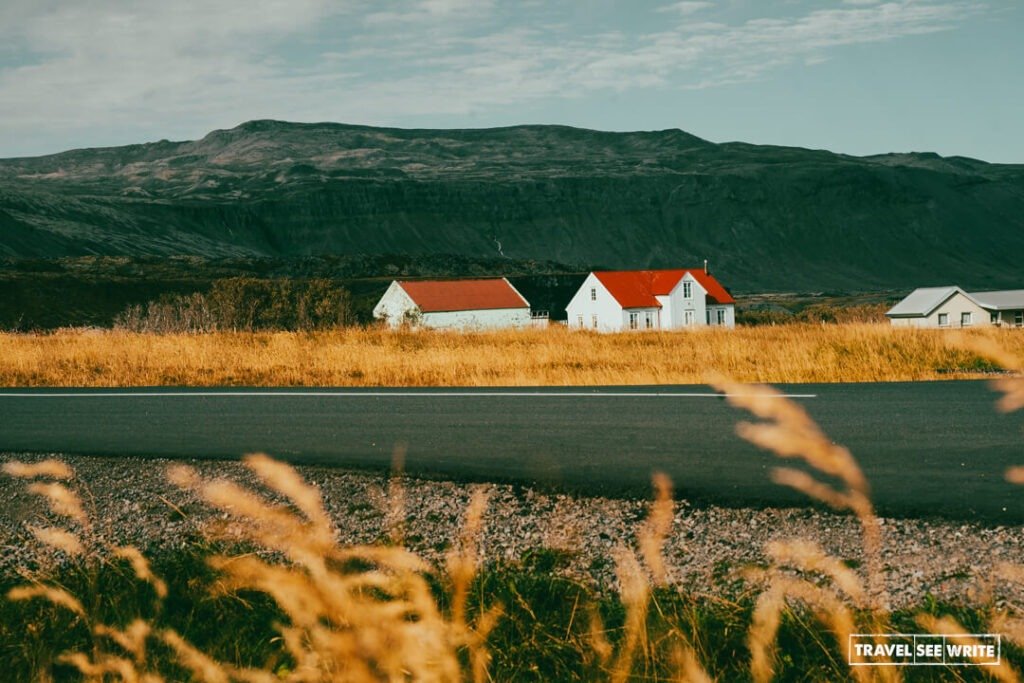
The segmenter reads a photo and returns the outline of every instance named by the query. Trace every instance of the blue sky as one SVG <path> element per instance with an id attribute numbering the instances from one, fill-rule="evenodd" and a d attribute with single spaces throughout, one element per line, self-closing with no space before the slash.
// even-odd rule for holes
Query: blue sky
<path id="1" fill-rule="evenodd" d="M 1024 164 L 1024 4 L 1018 0 L 686 0 L 580 0 L 576 2 L 473 0 L 5 0 L 0 5 L 0 156 L 37 155 L 72 148 L 196 137 L 255 118 L 448 128 L 554 123 L 609 130 L 681 129 L 710 140 L 792 145 L 859 154 L 899 151 L 929 151 Z"/>

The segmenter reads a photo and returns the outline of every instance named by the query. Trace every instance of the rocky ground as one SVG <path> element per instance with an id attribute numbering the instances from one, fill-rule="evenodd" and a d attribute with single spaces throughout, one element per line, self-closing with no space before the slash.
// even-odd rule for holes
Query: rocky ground
<path id="1" fill-rule="evenodd" d="M 492 485 L 481 544 L 484 561 L 524 562 L 539 558 L 559 572 L 601 587 L 614 586 L 612 552 L 618 546 L 635 546 L 636 532 L 647 512 L 647 501 L 576 497 L 544 493 L 523 487 Z M 745 567 L 767 563 L 762 549 L 769 540 L 802 538 L 816 541 L 828 552 L 855 567 L 862 566 L 859 526 L 853 518 L 810 509 L 737 509 L 718 507 L 694 507 L 680 500 L 666 549 L 673 582 L 696 594 L 732 597 L 746 585 L 738 577 Z M 1001 562 L 1024 562 L 1024 530 L 945 521 L 885 519 L 883 558 L 893 607 L 921 601 L 927 595 L 959 602 L 987 601 L 994 566 Z M 150 552 L 176 549 L 196 538 L 208 523 L 222 517 L 191 492 L 168 483 L 165 473 L 172 461 L 157 459 L 73 457 L 65 458 L 78 475 L 72 485 L 81 494 L 98 536 L 111 543 L 135 545 Z M 343 543 L 371 543 L 387 538 L 392 528 L 387 479 L 377 474 L 310 466 L 298 468 L 303 476 L 319 488 Z M 459 536 L 472 485 L 402 478 L 405 504 L 404 539 L 408 546 L 427 559 L 438 563 Z M 49 513 L 40 498 L 27 492 L 26 481 L 0 475 L 0 572 L 6 573 L 50 559 L 25 526 L 46 523 Z M 226 477 L 258 489 L 255 477 L 239 462 L 190 461 L 203 477 Z M 997 602 L 1024 602 L 1022 588 L 997 584 L 994 595 Z M 43 456 L 0 453 L 0 462 L 16 459 L 31 462 Z"/>

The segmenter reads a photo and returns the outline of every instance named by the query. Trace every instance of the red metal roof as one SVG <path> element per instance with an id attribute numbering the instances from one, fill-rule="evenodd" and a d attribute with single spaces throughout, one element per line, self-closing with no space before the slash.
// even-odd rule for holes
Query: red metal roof
<path id="1" fill-rule="evenodd" d="M 623 308 L 657 308 L 661 306 L 655 297 L 668 295 L 688 272 L 707 292 L 708 303 L 725 304 L 734 303 L 734 299 L 716 279 L 702 269 L 674 269 L 669 270 L 619 271 L 601 271 L 593 273 Z"/>
<path id="2" fill-rule="evenodd" d="M 504 278 L 492 279 L 438 280 L 410 281 L 399 281 L 402 288 L 423 312 L 436 312 L 520 308 L 528 308 L 530 304 Z"/>
<path id="3" fill-rule="evenodd" d="M 735 303 L 734 299 L 729 293 L 711 274 L 707 273 L 702 269 L 689 269 L 688 271 L 701 285 L 706 291 L 710 303 L 714 303 L 722 305 Z"/>

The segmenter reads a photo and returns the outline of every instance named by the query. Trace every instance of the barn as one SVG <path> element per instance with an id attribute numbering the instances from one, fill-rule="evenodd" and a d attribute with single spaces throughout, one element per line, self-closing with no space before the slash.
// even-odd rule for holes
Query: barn
<path id="1" fill-rule="evenodd" d="M 589 274 L 566 308 L 569 327 L 609 331 L 653 329 L 676 329 L 713 326 L 731 328 L 735 326 L 735 301 L 726 289 L 705 269 L 675 269 L 670 270 L 612 271 L 596 271 Z"/>
<path id="2" fill-rule="evenodd" d="M 393 281 L 373 310 L 374 317 L 394 328 L 406 325 L 440 329 L 473 330 L 526 327 L 531 324 L 530 305 L 506 278 L 478 279 Z"/>

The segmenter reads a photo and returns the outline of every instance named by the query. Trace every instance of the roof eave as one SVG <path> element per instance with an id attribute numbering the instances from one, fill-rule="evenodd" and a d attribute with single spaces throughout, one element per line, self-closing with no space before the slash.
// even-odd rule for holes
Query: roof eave
<path id="1" fill-rule="evenodd" d="M 1024 309 L 1024 302 L 1008 305 L 995 305 L 978 302 L 978 305 L 987 310 L 993 311 L 997 311 L 1020 310 Z"/>
<path id="2" fill-rule="evenodd" d="M 435 309 L 423 310 L 421 307 L 421 312 L 425 314 L 430 313 L 450 313 L 472 311 L 492 311 L 515 310 L 530 310 L 530 306 L 526 305 L 521 306 L 494 307 L 480 308 L 470 308 L 448 309 Z"/>

